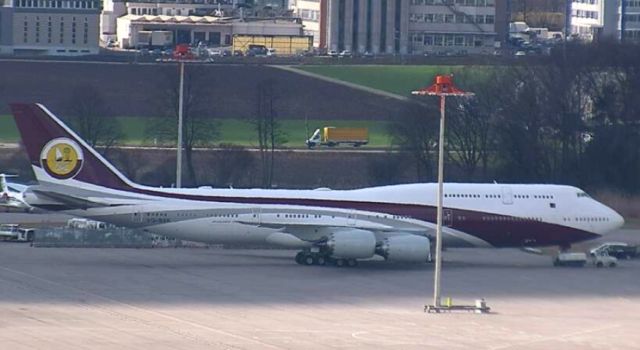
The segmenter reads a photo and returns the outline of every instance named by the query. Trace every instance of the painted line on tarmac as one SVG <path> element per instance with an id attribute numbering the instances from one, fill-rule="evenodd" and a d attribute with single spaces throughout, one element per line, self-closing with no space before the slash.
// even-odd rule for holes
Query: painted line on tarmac
<path id="1" fill-rule="evenodd" d="M 83 294 L 134 310 L 170 320 L 176 322 L 185 324 L 194 327 L 240 340 L 250 342 L 258 345 L 264 348 L 277 349 L 283 349 L 283 348 L 267 343 L 251 338 L 213 328 L 197 323 L 159 312 L 146 309 L 97 294 L 79 288 L 66 285 L 24 272 L 5 267 L 0 266 L 0 269 L 23 276 L 60 287 L 69 289 L 79 293 Z M 229 344 L 223 344 L 228 347 L 236 347 Z"/>

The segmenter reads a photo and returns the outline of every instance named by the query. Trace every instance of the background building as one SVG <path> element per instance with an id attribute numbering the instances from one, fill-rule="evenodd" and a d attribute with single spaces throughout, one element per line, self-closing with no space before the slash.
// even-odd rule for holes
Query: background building
<path id="1" fill-rule="evenodd" d="M 570 13 L 570 34 L 575 38 L 587 41 L 607 39 L 613 39 L 634 42 L 640 42 L 640 0 L 572 0 L 568 10 Z"/>
<path id="2" fill-rule="evenodd" d="M 306 35 L 313 35 L 315 44 L 319 49 L 336 51 L 349 50 L 357 53 L 416 54 L 427 52 L 459 51 L 474 52 L 492 52 L 496 38 L 496 22 L 502 23 L 503 29 L 506 33 L 506 6 L 502 6 L 502 15 L 497 18 L 495 0 L 453 0 L 447 1 L 431 0 L 292 0 L 289 4 L 295 15 L 302 19 Z"/>
<path id="3" fill-rule="evenodd" d="M 496 6 L 494 0 L 467 0 L 445 1 L 423 0 L 412 0 L 409 17 L 410 39 L 410 52 L 414 53 L 431 52 L 437 53 L 444 52 L 493 53 L 496 41 L 501 39 L 497 38 L 496 29 Z"/>
<path id="4" fill-rule="evenodd" d="M 290 0 L 290 8 L 293 12 L 293 16 L 300 18 L 304 26 L 304 35 L 313 36 L 314 40 L 314 47 L 321 48 L 326 48 L 326 37 L 325 33 L 326 19 L 326 10 L 320 9 L 323 5 L 326 9 L 326 1 L 321 2 L 321 0 Z M 325 18 L 321 18 L 321 14 L 325 14 Z"/>
<path id="5" fill-rule="evenodd" d="M 100 6 L 100 0 L 5 0 L 0 10 L 0 53 L 7 54 L 56 55 L 71 55 L 94 54 L 99 53 L 98 38 Z"/>
<path id="6" fill-rule="evenodd" d="M 117 19 L 117 38 L 121 48 L 133 48 L 153 46 L 158 47 L 172 47 L 178 44 L 196 44 L 203 43 L 210 47 L 231 46 L 233 35 L 285 36 L 302 36 L 302 25 L 297 19 L 286 20 L 282 19 L 272 20 L 243 20 L 226 17 L 202 16 L 126 15 Z"/>
<path id="7" fill-rule="evenodd" d="M 606 37 L 614 38 L 617 34 L 617 24 L 618 20 L 617 11 L 619 4 L 619 0 L 573 0 L 570 7 L 571 25 L 570 35 L 574 38 L 586 41 L 590 41 Z"/>
<path id="8" fill-rule="evenodd" d="M 137 0 L 133 1 L 119 0 L 104 0 L 104 6 L 101 17 L 101 39 L 105 42 L 109 40 L 116 40 L 117 28 L 117 19 L 125 15 L 142 16 L 152 15 L 155 16 L 216 16 L 218 17 L 231 16 L 237 1 L 229 0 Z"/>
<path id="9" fill-rule="evenodd" d="M 626 41 L 640 43 L 640 0 L 623 0 L 624 2 L 619 7 L 619 11 L 618 15 L 621 19 L 618 27 L 621 32 L 620 34 L 622 40 Z"/>

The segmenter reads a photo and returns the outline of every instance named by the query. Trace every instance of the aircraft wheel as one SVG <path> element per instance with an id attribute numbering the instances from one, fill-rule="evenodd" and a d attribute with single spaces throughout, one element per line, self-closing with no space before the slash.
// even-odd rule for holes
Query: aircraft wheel
<path id="1" fill-rule="evenodd" d="M 343 259 L 339 258 L 335 260 L 335 266 L 340 267 L 344 267 L 346 262 L 345 263 L 345 259 Z"/>
<path id="2" fill-rule="evenodd" d="M 347 266 L 350 267 L 354 267 L 358 265 L 358 261 L 355 259 L 347 259 Z"/>
<path id="3" fill-rule="evenodd" d="M 296 263 L 300 264 L 301 266 L 304 262 L 303 261 L 305 254 L 302 252 L 300 252 L 296 254 L 295 259 Z"/>
<path id="4" fill-rule="evenodd" d="M 326 264 L 326 260 L 324 256 L 323 256 L 320 255 L 315 258 L 315 264 L 318 265 L 322 266 Z"/>
<path id="5" fill-rule="evenodd" d="M 304 264 L 309 266 L 314 264 L 315 260 L 313 256 L 311 255 L 305 255 L 304 259 L 303 260 Z"/>

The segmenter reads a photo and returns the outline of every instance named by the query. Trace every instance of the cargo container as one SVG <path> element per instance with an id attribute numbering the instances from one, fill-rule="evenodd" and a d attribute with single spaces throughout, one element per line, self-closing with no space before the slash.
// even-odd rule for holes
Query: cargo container
<path id="1" fill-rule="evenodd" d="M 349 145 L 355 147 L 357 147 L 368 144 L 368 128 L 362 128 L 332 127 L 325 127 L 321 129 L 316 129 L 312 136 L 305 142 L 310 149 L 317 146 L 326 146 L 331 147 L 343 145 Z"/>
<path id="2" fill-rule="evenodd" d="M 239 51 L 245 53 L 250 52 L 252 47 L 261 46 L 267 49 L 274 49 L 278 56 L 288 56 L 310 51 L 313 49 L 313 37 L 311 36 L 258 35 L 233 35 L 233 51 Z"/>

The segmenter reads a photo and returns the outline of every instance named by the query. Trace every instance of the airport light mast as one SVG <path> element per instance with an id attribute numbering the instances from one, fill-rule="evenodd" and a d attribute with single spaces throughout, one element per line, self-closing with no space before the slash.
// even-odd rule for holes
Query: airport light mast
<path id="1" fill-rule="evenodd" d="M 431 307 L 437 310 L 441 307 L 441 295 L 440 291 L 441 269 L 442 233 L 443 215 L 443 198 L 444 164 L 445 123 L 445 104 L 447 96 L 472 96 L 475 94 L 456 88 L 453 84 L 453 75 L 436 75 L 434 84 L 428 87 L 413 91 L 411 95 L 426 96 L 440 96 L 440 125 L 438 147 L 439 145 L 438 174 L 437 208 L 436 245 L 436 256 L 434 276 L 434 286 L 433 305 Z"/>
<path id="2" fill-rule="evenodd" d="M 193 61 L 194 58 L 187 44 L 180 44 L 176 46 L 172 61 L 179 61 L 179 72 L 180 78 L 179 85 L 178 108 L 178 134 L 177 147 L 176 170 L 176 188 L 181 188 L 182 182 L 182 164 L 183 142 L 183 118 L 184 86 L 184 77 L 185 61 Z"/>
<path id="3" fill-rule="evenodd" d="M 180 80 L 179 85 L 178 118 L 178 134 L 177 147 L 176 170 L 176 188 L 181 188 L 182 180 L 182 164 L 183 142 L 183 117 L 184 83 L 184 70 L 185 62 L 182 60 L 180 60 Z"/>

